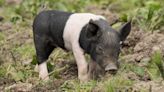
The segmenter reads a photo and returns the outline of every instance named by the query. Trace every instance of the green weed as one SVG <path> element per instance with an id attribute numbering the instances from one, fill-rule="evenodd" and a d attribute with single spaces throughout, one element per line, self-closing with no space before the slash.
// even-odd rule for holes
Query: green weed
<path id="1" fill-rule="evenodd" d="M 3 33 L 0 33 L 0 45 L 3 44 L 5 37 Z"/>
<path id="2" fill-rule="evenodd" d="M 121 75 L 116 75 L 118 76 L 114 76 L 110 78 L 109 77 L 109 81 L 108 79 L 104 84 L 105 88 L 105 92 L 114 92 L 125 89 L 129 89 L 127 88 L 130 87 L 133 83 L 131 80 L 127 79 L 123 76 Z"/>
<path id="3" fill-rule="evenodd" d="M 16 53 L 20 55 L 22 59 L 26 59 L 33 56 L 35 54 L 35 50 L 33 46 L 31 45 L 21 45 L 23 46 L 13 48 L 12 51 L 14 53 Z"/>
<path id="4" fill-rule="evenodd" d="M 97 82 L 95 81 L 91 81 L 87 83 L 79 83 L 79 81 L 74 80 L 76 81 L 69 80 L 71 81 L 67 81 L 62 84 L 64 85 L 61 85 L 61 89 L 62 91 L 73 92 L 71 91 L 78 92 L 91 92 L 94 87 L 96 86 Z"/>
<path id="5" fill-rule="evenodd" d="M 5 68 L 1 66 L 0 69 L 0 77 L 5 77 L 6 72 L 6 68 Z"/>
<path id="6" fill-rule="evenodd" d="M 159 78 L 163 78 L 164 80 L 164 60 L 161 54 L 162 53 L 156 52 L 152 57 L 151 63 L 150 61 L 147 67 L 147 71 L 149 74 L 151 79 L 154 80 Z"/>

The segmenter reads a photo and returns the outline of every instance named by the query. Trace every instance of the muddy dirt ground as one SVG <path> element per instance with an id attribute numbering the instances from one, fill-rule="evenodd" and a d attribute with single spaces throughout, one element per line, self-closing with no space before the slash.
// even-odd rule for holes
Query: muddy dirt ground
<path id="1" fill-rule="evenodd" d="M 121 60 L 125 60 L 125 62 L 130 63 L 136 64 L 144 67 L 144 65 L 150 61 L 152 55 L 157 51 L 161 51 L 161 52 L 164 57 L 164 33 L 158 32 L 152 32 L 144 31 L 137 27 L 137 26 L 133 25 L 132 30 L 129 36 L 125 42 L 123 44 Z M 58 75 L 59 79 L 56 79 L 52 80 L 49 84 L 51 85 L 44 85 L 37 83 L 33 83 L 34 81 L 29 79 L 29 80 L 24 83 L 20 82 L 16 82 L 15 80 L 6 78 L 0 78 L 0 90 L 9 89 L 16 92 L 19 91 L 39 91 L 44 92 L 48 90 L 54 92 L 58 92 L 61 86 L 66 81 L 72 80 L 73 79 L 77 79 L 77 68 L 74 60 L 70 61 L 61 60 L 56 61 L 54 65 L 60 69 L 61 69 Z M 9 23 L 5 23 L 1 21 L 0 24 L 0 32 L 4 34 L 5 36 L 5 40 L 0 45 L 0 64 L 3 65 L 3 64 L 11 62 L 12 63 L 25 61 L 25 65 L 32 61 L 32 56 L 27 58 L 26 57 L 23 61 L 22 59 L 18 53 L 12 52 L 12 47 L 15 46 L 23 46 L 24 44 L 28 44 L 33 46 L 33 41 L 32 28 L 30 24 L 29 27 L 31 28 L 30 30 L 26 30 L 26 28 L 20 29 L 23 31 L 20 31 L 16 32 L 12 30 L 13 28 L 13 24 Z M 155 82 L 145 75 L 144 78 L 140 78 L 134 74 L 130 72 L 127 76 L 132 79 L 137 81 L 134 86 L 133 90 L 137 90 L 141 87 L 145 87 L 150 89 L 151 90 L 155 91 L 160 89 L 160 90 L 164 89 L 164 82 L 158 83 L 160 82 Z M 98 9 L 94 7 L 88 7 L 86 11 L 91 12 L 98 14 L 104 15 L 108 19 L 110 24 L 114 23 L 118 18 L 117 14 L 112 13 L 108 10 Z M 101 92 L 101 90 L 94 88 L 93 87 L 93 92 Z M 51 58 L 52 62 L 54 60 L 52 54 Z M 138 91 L 133 91 L 136 92 Z"/>

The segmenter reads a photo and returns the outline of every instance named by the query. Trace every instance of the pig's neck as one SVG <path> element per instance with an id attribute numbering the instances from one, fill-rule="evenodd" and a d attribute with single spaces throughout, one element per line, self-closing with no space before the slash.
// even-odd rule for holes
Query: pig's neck
<path id="1" fill-rule="evenodd" d="M 81 31 L 79 39 L 79 44 L 80 46 L 85 52 L 86 53 L 90 54 L 91 46 L 91 44 L 88 40 L 86 36 L 86 32 L 85 28 L 86 30 L 85 26 L 86 27 L 85 25 Z"/>

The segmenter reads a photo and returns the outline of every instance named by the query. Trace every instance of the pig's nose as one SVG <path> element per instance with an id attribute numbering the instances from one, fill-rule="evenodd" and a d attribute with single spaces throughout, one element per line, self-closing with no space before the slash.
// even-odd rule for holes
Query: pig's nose
<path id="1" fill-rule="evenodd" d="M 108 65 L 105 67 L 105 71 L 112 74 L 116 74 L 117 70 L 118 70 L 117 66 L 113 65 Z"/>

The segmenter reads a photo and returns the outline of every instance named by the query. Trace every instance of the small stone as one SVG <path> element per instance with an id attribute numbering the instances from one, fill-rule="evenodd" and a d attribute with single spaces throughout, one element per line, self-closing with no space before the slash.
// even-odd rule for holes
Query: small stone
<path id="1" fill-rule="evenodd" d="M 8 4 L 19 4 L 23 1 L 21 0 L 6 0 L 4 1 Z"/>
<path id="2" fill-rule="evenodd" d="M 29 65 L 32 61 L 32 59 L 28 59 L 30 60 L 26 60 L 21 63 L 24 65 Z"/>
<path id="3" fill-rule="evenodd" d="M 148 62 L 152 59 L 150 57 L 146 57 L 142 59 L 141 58 L 141 62 Z"/>
<path id="4" fill-rule="evenodd" d="M 160 51 L 160 48 L 157 46 L 153 46 L 153 49 L 152 47 L 153 52 L 158 51 Z"/>
<path id="5" fill-rule="evenodd" d="M 4 19 L 1 15 L 0 17 L 0 21 L 2 21 Z"/>
<path id="6" fill-rule="evenodd" d="M 150 57 L 146 57 L 142 58 L 139 64 L 139 66 L 146 66 L 149 62 L 151 59 Z"/>
<path id="7" fill-rule="evenodd" d="M 19 84 L 14 84 L 10 86 L 5 88 L 6 92 L 8 90 L 12 90 L 17 92 L 21 92 L 19 91 L 24 92 L 31 91 L 32 87 L 32 84 L 28 83 L 17 83 Z"/>
<path id="8" fill-rule="evenodd" d="M 34 69 L 35 72 L 38 72 L 39 70 L 38 65 L 36 65 Z"/>

